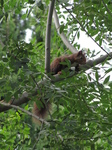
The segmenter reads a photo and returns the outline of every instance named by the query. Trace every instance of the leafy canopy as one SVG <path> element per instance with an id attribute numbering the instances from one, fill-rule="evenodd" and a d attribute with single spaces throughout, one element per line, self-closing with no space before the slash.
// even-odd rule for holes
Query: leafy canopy
<path id="1" fill-rule="evenodd" d="M 37 150 L 46 149 L 50 149 L 79 150 L 83 149 L 87 150 L 102 149 L 112 149 L 112 133 L 111 129 L 112 123 L 112 85 L 110 75 L 112 70 L 110 61 L 106 61 L 86 72 L 83 72 L 72 77 L 56 83 L 52 83 L 46 82 L 45 86 L 41 86 L 38 92 L 42 93 L 42 97 L 50 99 L 52 103 L 52 110 L 47 120 L 50 124 L 50 126 L 44 125 L 37 127 L 32 123 L 31 117 L 19 110 L 11 109 L 5 112 L 0 113 L 0 147 L 5 150 L 14 149 L 39 149 Z M 20 98 L 23 92 L 26 91 L 31 95 L 31 99 L 32 100 L 20 106 L 26 110 L 31 111 L 34 101 L 37 101 L 37 96 L 32 96 L 33 92 L 39 81 L 45 77 L 45 36 L 47 20 L 49 0 L 40 1 L 36 2 L 32 0 L 17 0 L 1 0 L 0 5 L 0 73 L 0 87 L 1 85 L 0 96 L 4 97 L 6 102 L 9 102 L 12 97 L 16 99 Z M 87 35 L 95 41 L 102 48 L 104 42 L 108 44 L 108 49 L 105 48 L 106 51 L 111 48 L 112 12 L 112 2 L 109 0 L 80 0 L 78 1 L 74 0 L 73 4 L 67 0 L 64 4 L 63 1 L 56 1 L 55 7 L 61 23 L 60 32 L 64 32 L 69 40 L 75 48 L 80 49 L 80 45 L 76 42 L 76 38 L 80 39 L 80 32 L 84 31 Z M 70 54 L 70 52 L 64 45 L 55 28 L 54 24 L 52 24 L 51 33 L 51 61 L 56 57 L 66 54 Z M 95 57 L 98 51 L 93 49 L 87 52 L 89 58 Z M 28 33 L 25 31 L 30 28 L 32 35 L 29 43 L 25 43 L 25 38 L 29 37 Z M 70 72 L 63 72 L 62 76 L 66 77 Z M 88 42 L 86 41 L 88 46 Z"/>

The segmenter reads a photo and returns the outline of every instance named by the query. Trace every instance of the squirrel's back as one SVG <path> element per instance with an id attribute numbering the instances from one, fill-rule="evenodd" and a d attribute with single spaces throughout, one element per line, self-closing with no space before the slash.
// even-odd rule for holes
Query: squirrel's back
<path id="1" fill-rule="evenodd" d="M 50 71 L 52 74 L 56 74 L 67 67 L 67 65 L 61 63 L 64 62 L 67 60 L 68 60 L 72 63 L 71 64 L 75 63 L 78 64 L 85 64 L 86 62 L 86 58 L 84 54 L 83 55 L 82 51 L 78 51 L 80 52 L 74 54 L 61 56 L 57 58 L 51 63 L 50 67 Z"/>

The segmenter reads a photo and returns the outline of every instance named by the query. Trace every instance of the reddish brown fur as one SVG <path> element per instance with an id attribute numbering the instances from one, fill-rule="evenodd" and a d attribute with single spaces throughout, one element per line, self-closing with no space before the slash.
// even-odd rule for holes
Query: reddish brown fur
<path id="1" fill-rule="evenodd" d="M 86 62 L 86 58 L 84 54 L 83 55 L 82 51 L 80 51 L 77 53 L 69 55 L 65 55 L 57 58 L 51 63 L 50 70 L 52 73 L 52 74 L 56 74 L 67 67 L 67 65 L 60 64 L 62 63 L 60 62 L 64 62 L 67 60 L 65 59 L 70 60 L 71 64 L 75 63 L 80 64 L 85 64 Z"/>
<path id="2" fill-rule="evenodd" d="M 84 54 L 83 55 L 82 51 L 78 51 L 80 52 L 74 54 L 62 56 L 57 58 L 51 63 L 50 70 L 52 73 L 52 74 L 56 74 L 62 72 L 60 71 L 64 69 L 68 66 L 66 65 L 60 64 L 61 62 L 65 62 L 66 60 L 66 59 L 70 61 L 72 65 L 74 62 L 78 64 L 78 65 L 81 64 L 85 64 L 86 62 L 86 58 Z M 48 103 L 46 98 L 47 108 L 46 107 L 46 106 L 43 102 L 43 107 L 42 107 L 39 109 L 36 104 L 37 103 L 34 103 L 33 112 L 33 113 L 41 118 L 45 118 L 46 115 L 48 110 L 46 110 L 50 108 L 50 103 L 49 101 Z M 37 123 L 37 120 L 34 119 L 34 123 L 36 121 Z M 39 124 L 39 121 L 38 122 Z"/>
<path id="3" fill-rule="evenodd" d="M 44 106 L 39 109 L 34 101 L 34 104 L 32 112 L 34 114 L 40 118 L 44 119 L 46 117 L 47 113 L 50 108 L 51 105 L 50 102 L 47 102 L 45 106 L 45 104 L 42 105 Z M 35 122 L 40 123 L 42 123 L 40 121 L 34 118 L 33 117 L 33 122 L 37 123 Z M 47 104 L 47 108 L 46 106 Z"/>

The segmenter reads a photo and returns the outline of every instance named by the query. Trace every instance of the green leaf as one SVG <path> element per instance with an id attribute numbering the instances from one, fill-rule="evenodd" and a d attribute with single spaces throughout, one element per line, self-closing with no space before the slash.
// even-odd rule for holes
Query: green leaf
<path id="1" fill-rule="evenodd" d="M 23 20 L 27 18 L 27 14 L 23 14 L 22 17 Z"/>
<path id="2" fill-rule="evenodd" d="M 91 77 L 88 73 L 88 78 L 91 82 Z"/>
<path id="3" fill-rule="evenodd" d="M 108 73 L 112 71 L 112 68 L 109 68 L 109 69 L 104 72 L 107 73 Z"/>
<path id="4" fill-rule="evenodd" d="M 99 75 L 97 70 L 95 73 L 95 77 L 98 82 L 99 79 Z"/>
<path id="5" fill-rule="evenodd" d="M 5 56 L 3 59 L 2 57 L 3 62 L 8 62 L 8 60 Z"/>
<path id="6" fill-rule="evenodd" d="M 59 33 L 60 31 L 60 35 L 62 33 L 64 29 L 64 25 L 61 25 L 60 28 Z"/>
<path id="7" fill-rule="evenodd" d="M 99 41 L 101 38 L 100 34 L 99 36 L 98 34 L 95 38 L 95 41 Z"/>
<path id="8" fill-rule="evenodd" d="M 78 40 L 80 36 L 80 32 L 78 31 L 77 36 Z"/>
<path id="9" fill-rule="evenodd" d="M 109 82 L 110 76 L 110 75 L 107 77 L 106 77 L 103 83 L 106 84 Z"/>

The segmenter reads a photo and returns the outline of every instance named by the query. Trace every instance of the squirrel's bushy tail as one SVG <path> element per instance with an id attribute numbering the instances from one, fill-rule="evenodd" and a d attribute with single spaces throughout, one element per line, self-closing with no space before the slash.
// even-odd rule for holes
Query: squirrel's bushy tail
<path id="1" fill-rule="evenodd" d="M 46 102 L 46 104 L 42 103 L 43 106 L 40 108 L 38 108 L 37 104 L 34 102 L 32 113 L 40 118 L 45 119 L 43 118 L 47 117 L 47 115 L 51 106 L 50 102 Z M 33 122 L 36 123 L 40 124 L 42 122 L 38 120 L 33 117 Z"/>

